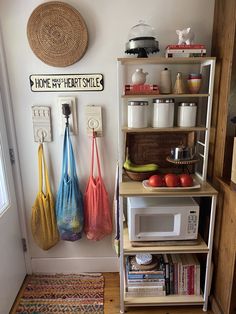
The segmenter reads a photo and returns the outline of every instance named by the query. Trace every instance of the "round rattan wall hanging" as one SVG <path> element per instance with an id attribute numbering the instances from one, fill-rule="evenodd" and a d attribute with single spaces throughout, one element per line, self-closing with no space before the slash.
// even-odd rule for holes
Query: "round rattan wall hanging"
<path id="1" fill-rule="evenodd" d="M 33 11 L 28 21 L 27 28 L 27 36 L 31 48 L 37 57 L 44 62 L 49 65 L 57 67 L 64 67 L 73 64 L 82 58 L 86 51 L 88 42 L 88 33 L 86 25 L 80 13 L 73 7 L 65 3 L 57 1 L 50 1 L 52 2 L 47 2 L 40 5 Z"/>

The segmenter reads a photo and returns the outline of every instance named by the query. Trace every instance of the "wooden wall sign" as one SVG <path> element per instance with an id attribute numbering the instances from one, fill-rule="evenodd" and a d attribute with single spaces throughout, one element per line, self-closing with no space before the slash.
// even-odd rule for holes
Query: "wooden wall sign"
<path id="1" fill-rule="evenodd" d="M 104 88 L 104 84 L 103 75 L 98 73 L 93 74 L 54 74 L 30 75 L 29 80 L 30 78 L 30 84 L 32 92 L 48 92 L 52 91 L 56 92 L 77 91 L 102 91 Z"/>

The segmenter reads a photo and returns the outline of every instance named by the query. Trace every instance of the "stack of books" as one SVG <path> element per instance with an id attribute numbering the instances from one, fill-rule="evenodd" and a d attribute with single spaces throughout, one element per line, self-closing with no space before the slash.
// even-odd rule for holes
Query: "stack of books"
<path id="1" fill-rule="evenodd" d="M 157 258 L 157 265 L 154 269 L 150 270 L 138 270 L 133 268 L 133 262 L 136 256 L 128 256 L 126 262 L 126 269 L 127 291 L 129 296 L 166 296 L 165 281 L 165 274 L 164 265 L 162 261 L 162 255 L 159 256 L 154 256 L 154 258 Z"/>
<path id="2" fill-rule="evenodd" d="M 126 86 L 125 84 L 125 89 L 124 91 L 125 95 L 145 95 L 150 94 L 157 95 L 160 93 L 159 88 L 159 86 L 155 84 L 136 84 L 138 85 L 132 84 L 127 84 Z"/>
<path id="3" fill-rule="evenodd" d="M 206 56 L 206 49 L 205 45 L 201 44 L 192 44 L 190 45 L 168 45 L 166 48 L 165 54 L 166 58 L 177 57 L 202 57 Z"/>
<path id="4" fill-rule="evenodd" d="M 195 254 L 161 254 L 152 256 L 158 261 L 156 269 L 148 270 L 138 270 L 133 267 L 135 256 L 128 256 L 126 262 L 126 271 L 127 291 L 130 296 L 163 296 L 172 294 L 179 295 L 200 295 L 200 264 Z"/>

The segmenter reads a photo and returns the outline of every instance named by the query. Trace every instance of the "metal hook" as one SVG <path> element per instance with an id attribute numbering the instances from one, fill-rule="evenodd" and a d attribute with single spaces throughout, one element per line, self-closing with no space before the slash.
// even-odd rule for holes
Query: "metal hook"
<path id="1" fill-rule="evenodd" d="M 97 132 L 93 130 L 95 129 L 93 127 L 92 132 L 93 139 L 94 138 L 98 137 L 97 136 Z"/>
<path id="2" fill-rule="evenodd" d="M 70 105 L 66 103 L 64 104 L 62 104 L 62 111 L 65 116 L 66 120 L 66 127 L 70 126 L 69 125 L 69 117 L 71 113 Z"/>
<path id="3" fill-rule="evenodd" d="M 39 138 L 39 142 L 43 144 L 44 142 L 44 137 L 45 139 L 44 133 L 42 130 L 41 135 Z"/>

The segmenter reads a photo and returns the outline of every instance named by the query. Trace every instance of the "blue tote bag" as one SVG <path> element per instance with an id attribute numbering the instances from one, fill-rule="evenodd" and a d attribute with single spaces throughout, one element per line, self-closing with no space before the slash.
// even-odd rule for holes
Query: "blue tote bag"
<path id="1" fill-rule="evenodd" d="M 75 241 L 81 238 L 83 229 L 84 219 L 83 197 L 81 192 L 79 188 L 79 184 L 77 176 L 74 156 L 73 149 L 69 133 L 69 129 L 66 125 L 64 136 L 63 153 L 62 175 L 56 201 L 56 207 L 57 223 L 61 239 L 68 241 Z"/>

